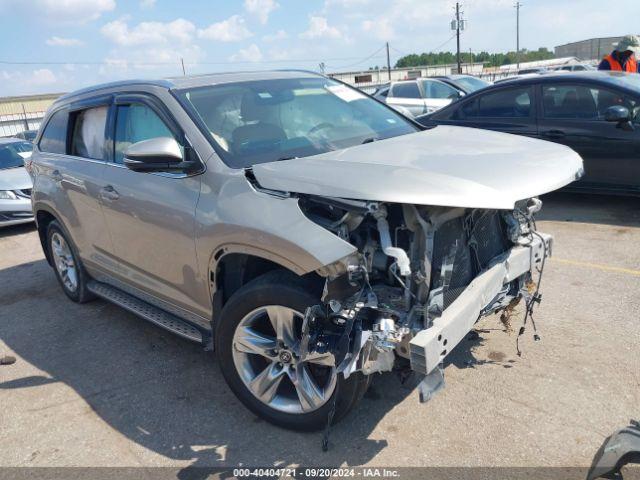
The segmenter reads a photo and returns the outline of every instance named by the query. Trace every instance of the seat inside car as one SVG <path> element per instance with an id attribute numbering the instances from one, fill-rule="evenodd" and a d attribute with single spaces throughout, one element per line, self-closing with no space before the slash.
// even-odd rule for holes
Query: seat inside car
<path id="1" fill-rule="evenodd" d="M 234 129 L 232 133 L 232 137 L 233 147 L 236 152 L 242 152 L 251 147 L 248 143 L 255 144 L 259 144 L 261 148 L 267 147 L 269 143 L 275 146 L 278 142 L 287 139 L 286 134 L 284 130 L 270 121 L 269 115 L 274 108 L 260 97 L 256 92 L 248 92 L 243 95 L 241 103 L 240 114 L 244 124 Z"/>

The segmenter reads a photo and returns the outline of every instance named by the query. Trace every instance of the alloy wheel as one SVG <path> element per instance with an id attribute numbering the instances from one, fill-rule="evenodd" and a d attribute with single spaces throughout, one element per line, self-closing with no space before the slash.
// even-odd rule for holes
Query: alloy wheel
<path id="1" fill-rule="evenodd" d="M 272 305 L 259 308 L 247 314 L 239 323 L 233 336 L 233 359 L 237 372 L 245 385 L 255 398 L 270 407 L 283 412 L 297 414 L 309 413 L 318 409 L 330 399 L 335 389 L 337 377 L 333 355 L 329 353 L 308 353 L 301 343 L 303 318 L 302 314 L 288 307 Z"/>

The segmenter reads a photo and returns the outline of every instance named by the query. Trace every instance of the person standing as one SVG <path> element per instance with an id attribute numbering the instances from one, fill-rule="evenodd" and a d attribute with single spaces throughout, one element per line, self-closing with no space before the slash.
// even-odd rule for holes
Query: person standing
<path id="1" fill-rule="evenodd" d="M 598 70 L 622 71 L 632 73 L 640 73 L 638 60 L 637 56 L 640 56 L 640 37 L 633 35 L 627 35 L 619 42 L 611 54 L 605 56 L 598 66 Z"/>

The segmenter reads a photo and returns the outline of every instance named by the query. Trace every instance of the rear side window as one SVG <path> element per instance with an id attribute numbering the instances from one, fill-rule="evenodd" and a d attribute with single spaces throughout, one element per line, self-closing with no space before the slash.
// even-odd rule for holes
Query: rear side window
<path id="1" fill-rule="evenodd" d="M 150 108 L 142 104 L 125 105 L 118 106 L 116 121 L 115 146 L 115 155 L 114 159 L 116 163 L 122 164 L 124 159 L 124 153 L 127 147 L 134 143 L 154 138 L 163 137 L 175 138 L 174 134 L 159 116 Z"/>
<path id="2" fill-rule="evenodd" d="M 68 112 L 65 110 L 60 110 L 52 115 L 44 130 L 39 143 L 39 149 L 44 152 L 60 154 L 66 154 L 66 146 L 68 119 Z"/>
<path id="3" fill-rule="evenodd" d="M 502 90 L 481 96 L 478 100 L 478 104 L 477 117 L 506 118 L 520 118 L 529 117 L 531 113 L 532 97 L 532 89 L 527 87 L 525 88 L 519 88 Z"/>
<path id="4" fill-rule="evenodd" d="M 85 158 L 101 160 L 105 160 L 105 130 L 108 106 L 101 106 L 99 107 L 91 108 L 74 113 L 73 132 L 71 140 L 71 155 Z"/>
<path id="5" fill-rule="evenodd" d="M 405 98 L 420 99 L 421 97 L 420 91 L 417 83 L 414 82 L 410 83 L 402 83 L 394 85 L 391 90 L 392 97 Z"/>

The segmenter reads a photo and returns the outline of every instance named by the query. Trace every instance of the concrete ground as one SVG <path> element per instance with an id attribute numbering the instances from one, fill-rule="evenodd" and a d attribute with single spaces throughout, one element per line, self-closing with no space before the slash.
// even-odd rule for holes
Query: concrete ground
<path id="1" fill-rule="evenodd" d="M 504 334 L 496 316 L 477 324 L 478 338 L 461 343 L 445 366 L 447 387 L 426 405 L 419 404 L 416 390 L 402 385 L 393 374 L 377 376 L 364 401 L 332 431 L 330 452 L 320 451 L 321 434 L 301 434 L 278 429 L 252 415 L 231 395 L 212 357 L 201 349 L 100 300 L 80 306 L 66 299 L 43 255 L 33 226 L 0 230 L 0 353 L 16 355 L 16 364 L 0 367 L 0 466 L 219 466 L 248 465 L 501 466 L 587 466 L 605 437 L 640 413 L 640 199 L 558 194 L 547 198 L 538 228 L 556 236 L 554 258 L 548 262 L 543 281 L 543 301 L 535 315 L 541 342 L 533 342 L 531 329 L 521 338 L 522 356 L 516 356 L 515 335 Z M 513 320 L 516 332 L 522 317 Z"/>

